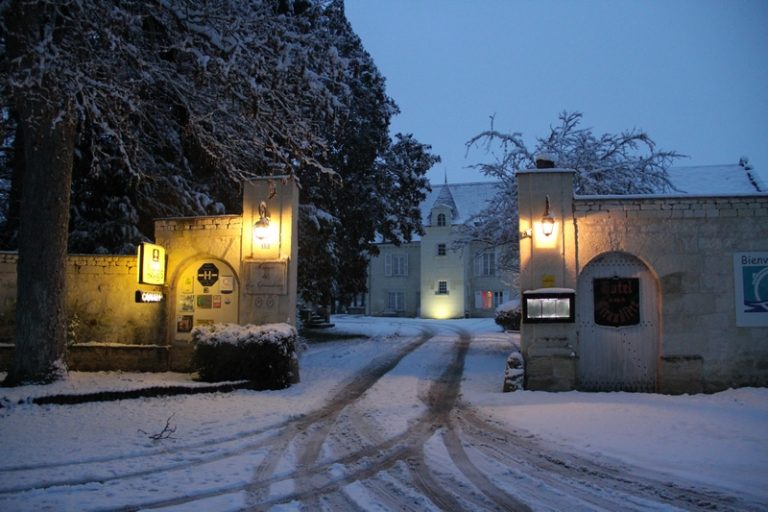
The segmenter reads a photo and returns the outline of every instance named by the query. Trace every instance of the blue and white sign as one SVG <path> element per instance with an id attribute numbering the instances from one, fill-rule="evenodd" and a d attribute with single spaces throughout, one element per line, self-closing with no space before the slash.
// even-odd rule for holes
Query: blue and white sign
<path id="1" fill-rule="evenodd" d="M 736 321 L 737 326 L 745 327 L 768 326 L 768 252 L 753 252 L 749 253 L 734 253 L 734 260 Z"/>

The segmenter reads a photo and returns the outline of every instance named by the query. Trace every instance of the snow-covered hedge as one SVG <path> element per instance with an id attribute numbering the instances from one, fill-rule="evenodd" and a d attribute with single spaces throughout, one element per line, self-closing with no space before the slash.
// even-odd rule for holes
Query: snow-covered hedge
<path id="1" fill-rule="evenodd" d="M 516 331 L 520 329 L 521 313 L 521 304 L 519 300 L 515 299 L 501 304 L 495 309 L 495 323 L 501 326 L 503 330 L 508 331 L 512 330 Z"/>
<path id="2" fill-rule="evenodd" d="M 201 380 L 208 381 L 250 380 L 256 389 L 282 389 L 298 381 L 298 362 L 295 349 L 297 336 L 295 328 L 287 324 L 276 324 L 254 325 L 217 324 L 210 326 L 197 328 L 192 332 L 195 349 L 193 362 Z"/>

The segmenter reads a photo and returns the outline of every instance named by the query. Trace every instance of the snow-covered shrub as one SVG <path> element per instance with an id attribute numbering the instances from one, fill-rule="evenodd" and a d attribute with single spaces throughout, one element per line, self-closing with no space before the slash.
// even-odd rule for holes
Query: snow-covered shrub
<path id="1" fill-rule="evenodd" d="M 500 304 L 495 311 L 495 323 L 500 326 L 501 326 L 504 331 L 508 331 L 512 330 L 516 331 L 520 329 L 521 314 L 520 301 L 516 299 Z"/>
<path id="2" fill-rule="evenodd" d="M 197 328 L 192 332 L 195 349 L 193 359 L 194 366 L 202 381 L 250 380 L 255 389 L 282 389 L 298 381 L 298 363 L 295 347 L 298 334 L 293 326 L 282 324 L 249 325 L 221 324 Z"/>
<path id="3" fill-rule="evenodd" d="M 506 366 L 504 379 L 503 392 L 509 392 L 524 389 L 524 362 L 522 354 L 517 350 L 509 355 Z"/>

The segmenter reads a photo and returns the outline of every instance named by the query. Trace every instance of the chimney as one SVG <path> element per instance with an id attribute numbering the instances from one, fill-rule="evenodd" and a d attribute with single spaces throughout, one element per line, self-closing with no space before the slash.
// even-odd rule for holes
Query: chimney
<path id="1" fill-rule="evenodd" d="M 540 153 L 535 155 L 535 165 L 537 169 L 548 169 L 555 168 L 555 159 L 553 154 L 549 153 Z"/>

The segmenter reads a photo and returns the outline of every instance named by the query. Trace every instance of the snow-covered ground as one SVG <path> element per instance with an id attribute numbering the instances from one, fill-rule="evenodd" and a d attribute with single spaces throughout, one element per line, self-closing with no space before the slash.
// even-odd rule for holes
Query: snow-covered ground
<path id="1" fill-rule="evenodd" d="M 310 343 L 300 356 L 301 383 L 280 391 L 242 391 L 61 406 L 18 403 L 35 396 L 193 383 L 187 374 L 72 373 L 66 381 L 47 386 L 28 386 L 0 391 L 0 510 L 98 510 L 158 508 L 164 510 L 315 509 L 389 509 L 424 510 L 513 507 L 558 510 L 558 493 L 542 491 L 541 497 L 515 489 L 540 489 L 543 484 L 527 482 L 539 468 L 524 464 L 515 469 L 510 460 L 484 455 L 483 449 L 494 444 L 503 451 L 505 432 L 510 432 L 509 445 L 551 448 L 546 460 L 574 454 L 562 467 L 596 464 L 596 471 L 627 471 L 632 478 L 669 482 L 671 486 L 745 499 L 733 508 L 768 508 L 768 389 L 744 388 L 711 395 L 675 396 L 624 393 L 528 392 L 501 393 L 505 360 L 518 336 L 501 333 L 490 319 L 443 321 L 336 316 L 334 334 L 356 333 L 367 336 Z M 602 490 L 600 482 L 572 487 L 578 498 L 562 496 L 563 507 L 585 510 L 613 508 L 627 489 Z M 632 510 L 671 510 L 709 506 L 652 497 L 640 490 L 626 505 Z M 176 429 L 170 438 L 154 441 L 149 438 L 167 425 Z M 461 379 L 458 400 L 451 393 L 451 374 Z M 440 502 L 440 489 L 451 488 L 454 501 Z M 472 424 L 484 431 L 471 433 Z M 566 472 L 562 480 L 577 478 Z"/>

